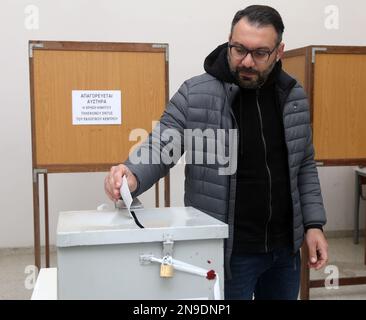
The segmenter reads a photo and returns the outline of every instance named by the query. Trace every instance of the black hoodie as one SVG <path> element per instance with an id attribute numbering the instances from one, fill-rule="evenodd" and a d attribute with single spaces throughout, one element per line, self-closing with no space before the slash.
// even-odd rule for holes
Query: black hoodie
<path id="1" fill-rule="evenodd" d="M 279 96 L 276 89 L 276 82 L 282 69 L 280 60 L 275 66 L 265 83 L 258 89 L 248 89 L 240 88 L 240 93 L 234 100 L 232 107 L 240 133 L 239 142 L 236 199 L 234 230 L 234 244 L 233 251 L 237 253 L 256 252 L 268 252 L 274 249 L 292 246 L 292 204 L 289 179 L 287 151 L 284 134 L 283 121 Z M 223 82 L 238 84 L 230 70 L 227 58 L 227 42 L 214 50 L 206 59 L 204 65 L 205 71 Z"/>

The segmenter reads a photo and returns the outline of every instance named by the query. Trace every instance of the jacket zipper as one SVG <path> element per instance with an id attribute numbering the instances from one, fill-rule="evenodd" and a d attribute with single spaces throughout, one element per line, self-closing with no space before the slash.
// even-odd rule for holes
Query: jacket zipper
<path id="1" fill-rule="evenodd" d="M 257 109 L 259 117 L 261 131 L 261 135 L 264 147 L 264 151 L 265 163 L 268 175 L 269 181 L 269 215 L 265 228 L 265 251 L 268 252 L 268 234 L 269 224 L 272 217 L 272 179 L 270 170 L 268 165 L 267 158 L 267 151 L 265 139 L 264 135 L 263 126 L 262 116 L 259 103 L 259 90 L 261 89 L 257 89 L 256 92 L 256 101 Z"/>
<path id="2" fill-rule="evenodd" d="M 232 118 L 234 121 L 234 129 L 236 129 L 236 131 L 237 141 L 239 141 L 239 135 L 238 124 L 235 116 L 233 112 L 230 103 L 229 108 L 229 112 L 232 117 Z M 229 97 L 227 92 L 225 89 L 226 97 L 229 101 Z M 228 211 L 228 214 L 227 223 L 229 219 L 229 209 Z M 237 142 L 237 149 L 238 148 L 239 150 L 239 146 Z M 232 88 L 228 89 L 231 91 L 232 91 Z M 233 219 L 233 226 L 234 224 L 234 217 Z M 230 200 L 230 196 L 229 194 L 229 198 Z M 235 206 L 234 209 L 235 211 Z M 235 213 L 234 216 L 235 218 Z M 236 173 L 235 174 L 236 176 Z M 229 188 L 230 190 L 230 187 Z M 235 194 L 236 196 L 236 193 Z"/>
<path id="3" fill-rule="evenodd" d="M 285 142 L 287 153 L 287 155 L 289 155 L 288 142 L 287 144 L 286 133 L 286 129 L 284 119 L 284 110 L 287 99 L 290 92 L 295 86 L 297 81 L 293 80 L 286 90 L 287 90 L 287 94 L 282 98 L 282 102 L 280 99 L 279 101 L 279 105 L 282 117 L 282 122 L 283 130 L 285 138 Z M 290 169 L 288 164 L 288 170 L 290 182 L 290 191 L 291 201 L 292 211 L 293 213 L 293 199 L 292 195 L 291 178 L 291 174 Z M 292 213 L 292 231 L 293 231 L 292 241 L 293 245 L 295 242 L 294 221 L 293 215 Z M 295 250 L 295 245 L 294 245 L 293 246 L 293 250 Z M 294 251 L 295 255 L 296 251 Z"/>

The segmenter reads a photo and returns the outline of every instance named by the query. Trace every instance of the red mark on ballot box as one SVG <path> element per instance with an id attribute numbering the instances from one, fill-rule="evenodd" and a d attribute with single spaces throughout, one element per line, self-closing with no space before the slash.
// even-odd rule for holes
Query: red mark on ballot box
<path id="1" fill-rule="evenodd" d="M 212 280 L 216 278 L 216 274 L 214 270 L 211 270 L 207 272 L 207 276 L 205 277 L 209 280 Z"/>

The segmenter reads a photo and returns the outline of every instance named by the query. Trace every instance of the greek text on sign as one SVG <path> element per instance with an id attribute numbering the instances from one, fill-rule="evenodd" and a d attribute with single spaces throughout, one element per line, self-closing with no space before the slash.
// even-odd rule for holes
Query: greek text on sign
<path id="1" fill-rule="evenodd" d="M 72 107 L 73 125 L 112 125 L 121 124 L 121 90 L 72 90 Z"/>

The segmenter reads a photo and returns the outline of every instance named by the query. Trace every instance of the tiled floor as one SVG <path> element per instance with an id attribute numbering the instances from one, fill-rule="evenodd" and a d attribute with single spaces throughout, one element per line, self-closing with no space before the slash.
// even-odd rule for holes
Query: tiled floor
<path id="1" fill-rule="evenodd" d="M 33 249 L 0 249 L 0 299 L 30 299 L 32 293 L 32 289 L 26 289 L 26 287 L 31 287 L 34 283 L 32 270 L 35 270 L 32 266 L 34 263 Z M 51 266 L 56 266 L 56 256 L 53 252 L 51 255 Z"/>
<path id="2" fill-rule="evenodd" d="M 32 250 L 30 249 L 0 249 L 0 299 L 30 299 L 32 293 L 32 289 L 26 289 L 26 284 L 32 284 L 31 274 L 26 272 L 26 267 L 32 265 L 34 260 Z M 338 269 L 340 277 L 366 276 L 366 267 L 363 263 L 364 255 L 364 250 L 363 239 L 360 239 L 360 245 L 354 245 L 351 238 L 341 238 L 339 239 L 329 239 L 329 265 L 333 266 L 331 272 Z M 366 300 L 366 285 L 360 285 L 356 286 L 344 286 L 337 289 L 317 288 L 311 288 L 310 293 L 310 299 L 361 299 Z M 324 279 L 330 275 L 324 269 L 317 272 L 311 271 L 311 279 Z M 51 266 L 55 267 L 57 263 L 54 251 L 51 256 Z"/>

